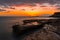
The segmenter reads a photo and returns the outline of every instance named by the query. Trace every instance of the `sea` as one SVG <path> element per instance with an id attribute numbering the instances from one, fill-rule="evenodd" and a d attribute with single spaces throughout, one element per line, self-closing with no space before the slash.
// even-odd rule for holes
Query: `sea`
<path id="1" fill-rule="evenodd" d="M 12 26 L 16 24 L 17 23 L 19 23 L 21 26 L 23 24 L 23 20 L 32 19 L 55 19 L 51 17 L 50 18 L 48 17 L 9 17 L 1 16 L 0 19 L 0 40 L 14 40 L 13 36 L 12 35 Z"/>

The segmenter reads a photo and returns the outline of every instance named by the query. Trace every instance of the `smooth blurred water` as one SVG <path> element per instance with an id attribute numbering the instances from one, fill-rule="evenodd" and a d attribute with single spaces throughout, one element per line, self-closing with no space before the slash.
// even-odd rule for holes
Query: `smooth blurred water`
<path id="1" fill-rule="evenodd" d="M 12 26 L 16 23 L 18 22 L 21 23 L 22 18 L 10 17 L 0 17 L 0 40 L 13 40 L 12 33 Z"/>

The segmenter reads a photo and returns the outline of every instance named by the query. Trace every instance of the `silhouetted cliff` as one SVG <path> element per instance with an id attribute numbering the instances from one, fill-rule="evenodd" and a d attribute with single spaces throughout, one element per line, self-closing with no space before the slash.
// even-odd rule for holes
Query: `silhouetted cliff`
<path id="1" fill-rule="evenodd" d="M 49 17 L 60 17 L 60 12 L 56 12 L 51 16 Z"/>

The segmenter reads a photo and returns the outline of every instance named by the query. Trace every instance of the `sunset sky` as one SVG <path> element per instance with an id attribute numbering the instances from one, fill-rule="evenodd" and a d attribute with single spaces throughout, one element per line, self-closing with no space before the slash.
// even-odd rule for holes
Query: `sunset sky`
<path id="1" fill-rule="evenodd" d="M 47 15 L 51 15 L 55 12 L 60 12 L 60 0 L 0 0 L 0 16 L 38 16 Z"/>

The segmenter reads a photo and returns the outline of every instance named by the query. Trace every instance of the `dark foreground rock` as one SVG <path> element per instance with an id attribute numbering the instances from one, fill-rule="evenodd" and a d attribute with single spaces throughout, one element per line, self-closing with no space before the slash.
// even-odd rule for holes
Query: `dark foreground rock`
<path id="1" fill-rule="evenodd" d="M 25 36 L 23 40 L 60 40 L 60 12 L 56 12 L 51 16 L 49 17 L 59 18 L 57 19 L 51 19 L 47 22 L 50 22 L 48 26 L 48 24 L 43 27 L 42 29 L 35 32 L 29 35 Z"/>
<path id="2" fill-rule="evenodd" d="M 60 36 L 53 31 L 56 31 L 56 28 L 52 27 L 54 26 L 49 25 L 45 25 L 45 27 L 44 28 L 33 33 L 29 35 L 25 36 L 26 37 L 22 40 L 60 40 Z"/>
<path id="3" fill-rule="evenodd" d="M 50 25 L 46 24 L 42 26 L 41 25 L 37 26 L 29 26 L 31 27 L 22 31 L 19 31 L 22 33 L 20 33 L 18 38 L 16 37 L 15 36 L 15 40 L 60 40 L 60 35 L 54 32 L 58 29 L 52 25 L 48 24 Z"/>

